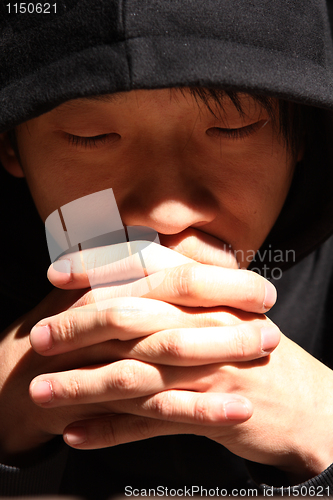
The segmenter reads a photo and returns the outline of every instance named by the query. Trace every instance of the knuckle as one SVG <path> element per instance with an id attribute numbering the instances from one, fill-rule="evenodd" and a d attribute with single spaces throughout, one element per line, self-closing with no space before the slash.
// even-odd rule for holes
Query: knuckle
<path id="1" fill-rule="evenodd" d="M 129 360 L 124 363 L 122 363 L 118 366 L 117 371 L 113 380 L 112 383 L 113 388 L 122 393 L 124 392 L 130 393 L 134 395 L 137 390 L 139 384 L 138 382 L 142 379 L 138 363 L 134 360 Z"/>
<path id="2" fill-rule="evenodd" d="M 106 325 L 120 331 L 122 333 L 132 329 L 135 324 L 135 317 L 132 312 L 130 315 L 126 309 L 122 309 L 118 307 L 111 307 L 104 311 Z"/>
<path id="3" fill-rule="evenodd" d="M 253 340 L 252 336 L 248 328 L 244 325 L 240 325 L 235 328 L 234 341 L 234 356 L 241 359 L 251 354 L 252 350 L 251 348 Z"/>
<path id="4" fill-rule="evenodd" d="M 159 416 L 163 416 L 163 419 L 167 420 L 171 419 L 172 416 L 174 412 L 173 411 L 173 406 L 172 399 L 171 395 L 167 392 L 166 392 L 155 395 L 154 397 L 151 401 L 150 403 L 155 414 Z"/>
<path id="5" fill-rule="evenodd" d="M 208 420 L 209 414 L 209 407 L 207 403 L 204 399 L 201 398 L 196 400 L 193 406 L 193 416 L 196 420 L 200 422 L 204 422 Z"/>
<path id="6" fill-rule="evenodd" d="M 73 344 L 77 343 L 78 339 L 75 333 L 75 328 L 76 322 L 73 314 L 68 311 L 61 319 L 60 324 L 59 322 L 59 327 L 55 333 L 59 341 L 68 344 Z"/>
<path id="7" fill-rule="evenodd" d="M 171 331 L 167 337 L 162 339 L 159 345 L 159 349 L 162 355 L 169 357 L 176 358 L 184 358 L 186 351 L 185 345 L 181 335 L 179 331 Z"/>
<path id="8" fill-rule="evenodd" d="M 260 279 L 256 273 L 252 272 L 248 272 L 247 274 L 247 278 L 244 297 L 243 300 L 248 304 L 252 306 L 257 304 L 260 300 L 260 296 L 262 293 L 262 288 L 261 284 Z M 262 306 L 262 302 L 260 305 Z"/>
<path id="9" fill-rule="evenodd" d="M 175 281 L 176 285 L 177 293 L 182 297 L 187 297 L 189 296 L 194 298 L 198 296 L 198 283 L 197 268 L 197 264 L 187 264 L 182 266 L 177 272 Z"/>
<path id="10" fill-rule="evenodd" d="M 123 328 L 123 324 L 122 317 L 120 311 L 116 308 L 112 308 L 108 309 L 107 309 L 103 311 L 103 315 L 101 315 L 104 320 L 105 326 L 112 327 L 118 330 Z"/>
<path id="11" fill-rule="evenodd" d="M 67 382 L 65 387 L 64 387 L 62 396 L 64 400 L 65 399 L 78 400 L 81 398 L 81 386 L 79 381 L 75 376 L 71 376 Z"/>

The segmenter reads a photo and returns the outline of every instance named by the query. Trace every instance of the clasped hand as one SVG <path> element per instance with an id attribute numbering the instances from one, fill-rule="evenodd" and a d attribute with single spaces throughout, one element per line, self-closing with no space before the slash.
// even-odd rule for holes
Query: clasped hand
<path id="1" fill-rule="evenodd" d="M 54 407 L 98 403 L 102 410 L 185 424 L 226 425 L 248 419 L 252 413 L 252 404 L 247 398 L 223 389 L 221 382 L 226 363 L 263 358 L 277 346 L 281 333 L 263 314 L 274 304 L 276 296 L 274 286 L 254 273 L 239 270 L 233 255 L 225 249 L 223 244 L 203 233 L 188 230 L 185 234 L 163 238 L 172 249 L 152 243 L 143 250 L 148 278 L 135 279 L 143 267 L 137 251 L 130 257 L 102 266 L 108 247 L 83 251 L 86 268 L 90 268 L 89 262 L 93 262 L 94 283 L 100 283 L 100 288 L 86 292 L 68 309 L 55 316 L 43 319 L 31 332 L 30 337 L 34 350 L 46 357 L 90 347 L 92 361 L 89 366 L 40 376 L 31 383 L 30 392 L 34 402 L 49 408 Z M 58 273 L 51 265 L 48 275 L 53 284 L 68 290 L 87 289 L 91 279 L 82 267 L 82 255 L 72 253 L 70 257 L 70 274 Z M 112 444 L 103 436 L 86 439 L 85 447 L 108 446 Z M 141 287 L 148 279 L 153 283 L 161 283 L 139 298 Z M 96 310 L 95 299 L 103 306 L 103 310 Z M 65 437 L 69 443 L 71 435 L 68 431 Z M 132 283 L 119 284 L 124 278 Z M 131 243 L 132 248 L 141 243 Z"/>
<path id="2" fill-rule="evenodd" d="M 324 376 L 333 388 L 331 371 L 281 334 L 279 330 L 264 314 L 275 303 L 276 295 L 274 286 L 256 273 L 239 269 L 232 255 L 214 238 L 193 229 L 179 235 L 163 237 L 164 247 L 151 243 L 145 250 L 146 278 L 137 279 L 142 265 L 137 253 L 113 264 L 101 265 L 105 260 L 105 248 L 84 251 L 84 262 L 93 261 L 94 282 L 101 285 L 93 290 L 86 290 L 90 282 L 87 274 L 81 266 L 82 256 L 71 254 L 68 275 L 57 272 L 52 265 L 47 276 L 54 285 L 65 290 L 82 290 L 82 294 L 67 310 L 43 319 L 31 331 L 30 338 L 34 351 L 48 357 L 72 352 L 83 353 L 84 364 L 68 370 L 46 373 L 35 378 L 30 385 L 30 396 L 36 404 L 46 409 L 78 407 L 83 415 L 64 429 L 66 443 L 81 449 L 99 448 L 160 435 L 188 433 L 204 435 L 220 443 L 242 457 L 282 468 L 296 477 L 305 478 L 319 472 L 329 464 L 332 457 L 330 448 L 319 456 L 308 443 L 309 435 L 317 433 L 297 427 L 308 424 L 314 418 L 308 402 L 322 406 L 324 423 L 333 417 L 330 405 L 323 405 L 322 397 L 318 395 L 317 385 Z M 142 295 L 142 284 L 150 279 L 149 292 Z M 118 277 L 125 277 L 127 281 L 121 285 Z M 96 300 L 104 307 L 98 310 Z M 89 414 L 86 408 L 95 408 Z"/>

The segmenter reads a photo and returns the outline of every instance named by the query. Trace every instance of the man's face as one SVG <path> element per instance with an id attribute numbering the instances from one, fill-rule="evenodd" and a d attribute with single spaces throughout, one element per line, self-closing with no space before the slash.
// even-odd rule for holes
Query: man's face
<path id="1" fill-rule="evenodd" d="M 130 226 L 148 226 L 165 235 L 180 233 L 188 227 L 196 228 L 220 239 L 236 250 L 242 268 L 250 264 L 246 259 L 249 251 L 257 251 L 273 226 L 282 208 L 291 183 L 294 162 L 267 111 L 246 95 L 240 98 L 245 115 L 241 116 L 231 101 L 226 97 L 223 108 L 213 115 L 204 104 L 197 103 L 189 93 L 166 89 L 149 91 L 143 90 L 106 96 L 100 99 L 79 99 L 68 102 L 49 112 L 18 127 L 17 138 L 23 171 L 40 215 L 44 222 L 48 215 L 65 204 L 86 195 L 109 188 L 113 190 L 123 223 Z"/>

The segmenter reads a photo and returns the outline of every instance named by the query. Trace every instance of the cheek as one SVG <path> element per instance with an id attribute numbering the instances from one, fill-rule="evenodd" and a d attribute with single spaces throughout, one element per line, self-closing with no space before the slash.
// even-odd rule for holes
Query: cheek
<path id="1" fill-rule="evenodd" d="M 52 154 L 50 151 L 45 155 L 42 151 L 27 160 L 22 160 L 25 164 L 26 180 L 38 211 L 43 221 L 55 210 L 59 208 L 63 205 L 79 197 L 83 187 L 78 168 L 76 168 L 71 159 L 61 159 Z"/>
<path id="2" fill-rule="evenodd" d="M 293 164 L 291 160 L 287 158 L 286 150 L 277 144 L 273 148 L 272 141 L 269 147 L 259 143 L 255 149 L 245 148 L 224 156 L 223 171 L 221 169 L 219 196 L 222 211 L 229 213 L 229 228 L 235 247 L 241 248 L 245 251 L 249 249 L 256 251 L 260 247 L 272 228 L 282 208 L 289 190 L 292 178 Z M 225 222 L 221 219 L 221 224 Z"/>
<path id="3" fill-rule="evenodd" d="M 228 158 L 230 171 L 236 172 L 232 177 L 236 182 L 238 181 L 245 193 L 251 194 L 252 202 L 256 202 L 253 197 L 257 199 L 258 203 L 278 204 L 283 203 L 285 196 L 289 189 L 293 171 L 292 162 L 285 148 L 277 141 L 263 141 L 251 146 L 240 149 Z"/>
<path id="4" fill-rule="evenodd" d="M 222 204 L 232 206 L 234 212 L 245 217 L 256 214 L 264 218 L 272 212 L 273 219 L 276 212 L 280 210 L 290 186 L 291 178 L 289 165 L 286 164 L 285 158 L 272 157 L 271 155 L 259 154 L 261 155 L 249 157 L 245 160 L 235 159 L 226 161 L 223 166 L 220 173 L 219 179 L 215 179 L 215 185 L 221 194 Z"/>

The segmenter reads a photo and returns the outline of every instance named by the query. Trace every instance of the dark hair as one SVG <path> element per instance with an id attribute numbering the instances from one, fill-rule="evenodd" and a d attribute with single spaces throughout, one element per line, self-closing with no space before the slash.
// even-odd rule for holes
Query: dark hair
<path id="1" fill-rule="evenodd" d="M 279 132 L 284 139 L 287 146 L 296 160 L 299 150 L 304 146 L 306 139 L 312 138 L 312 127 L 314 122 L 313 118 L 314 108 L 284 100 L 253 93 L 244 92 L 243 95 L 247 95 L 251 97 L 268 112 L 271 118 L 276 121 L 276 101 L 278 104 L 278 112 Z M 196 87 L 189 89 L 192 95 L 196 100 L 204 103 L 215 117 L 217 108 L 223 108 L 223 102 L 226 96 L 231 100 L 240 114 L 245 114 L 242 108 L 239 91 L 221 89 Z"/>

